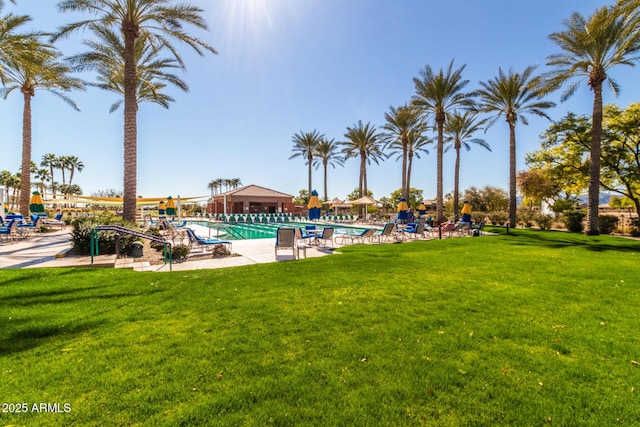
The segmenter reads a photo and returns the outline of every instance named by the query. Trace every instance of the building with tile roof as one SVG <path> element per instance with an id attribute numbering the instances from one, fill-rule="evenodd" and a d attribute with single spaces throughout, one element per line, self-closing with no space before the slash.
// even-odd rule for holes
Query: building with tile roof
<path id="1" fill-rule="evenodd" d="M 219 194 L 213 196 L 212 201 L 207 205 L 207 213 L 247 214 L 265 213 L 296 213 L 296 208 L 293 202 L 294 196 L 274 190 L 255 185 L 248 185 L 243 187 Z"/>

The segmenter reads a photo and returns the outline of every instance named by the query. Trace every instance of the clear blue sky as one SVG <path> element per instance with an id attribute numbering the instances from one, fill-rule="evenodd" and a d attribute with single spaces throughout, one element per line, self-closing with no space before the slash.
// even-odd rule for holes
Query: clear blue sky
<path id="1" fill-rule="evenodd" d="M 457 66 L 467 64 L 464 73 L 470 91 L 496 75 L 499 67 L 521 71 L 530 64 L 539 64 L 539 71 L 545 71 L 546 56 L 559 51 L 548 39 L 549 34 L 563 29 L 562 23 L 575 10 L 587 15 L 613 0 L 539 0 L 535 1 L 483 0 L 189 0 L 191 4 L 201 7 L 211 31 L 195 34 L 218 50 L 219 55 L 200 58 L 185 47 L 181 49 L 189 70 L 181 76 L 191 86 L 188 93 L 170 89 L 176 101 L 168 110 L 152 104 L 141 104 L 138 117 L 138 194 L 145 197 L 208 195 L 207 184 L 215 178 L 240 178 L 244 184 L 257 184 L 294 195 L 307 186 L 307 167 L 301 158 L 290 159 L 295 132 L 317 130 L 341 142 L 347 128 L 360 120 L 383 127 L 385 112 L 408 101 L 414 93 L 413 79 L 427 64 L 437 71 L 454 59 Z M 78 156 L 86 168 L 73 179 L 88 194 L 109 188 L 122 189 L 122 112 L 108 113 L 115 96 L 90 87 L 86 92 L 71 95 L 83 111 L 77 113 L 51 94 L 39 92 L 33 100 L 33 159 L 38 163 L 44 153 Z M 491 185 L 508 189 L 508 128 L 501 119 L 483 136 L 493 149 L 492 154 L 477 146 L 462 155 L 461 189 Z M 17 92 L 0 104 L 2 131 L 0 168 L 15 172 L 20 168 L 22 98 Z M 6 2 L 5 11 L 33 16 L 32 28 L 50 31 L 81 17 L 58 14 L 54 1 L 18 0 L 18 6 Z M 368 168 L 369 187 L 378 199 L 401 187 L 400 163 L 393 158 Z M 344 166 L 329 170 L 329 197 L 345 198 L 358 184 L 359 161 L 351 158 Z M 622 95 L 617 99 L 606 89 L 605 101 L 626 105 L 639 99 L 640 68 L 614 68 L 612 75 L 622 86 Z M 435 198 L 436 160 L 435 149 L 415 161 L 411 185 L 424 191 L 425 198 Z M 531 117 L 529 126 L 518 124 L 518 170 L 524 169 L 524 154 L 539 147 L 538 137 L 549 124 L 546 120 Z M 590 115 L 592 95 L 585 83 L 576 95 L 560 105 L 558 92 L 548 98 L 559 105 L 548 114 L 557 121 L 568 111 Z M 84 50 L 80 43 L 87 33 L 76 33 L 58 45 L 67 56 Z M 445 193 L 453 190 L 453 152 L 444 155 Z M 314 170 L 313 187 L 323 194 L 322 169 Z"/>

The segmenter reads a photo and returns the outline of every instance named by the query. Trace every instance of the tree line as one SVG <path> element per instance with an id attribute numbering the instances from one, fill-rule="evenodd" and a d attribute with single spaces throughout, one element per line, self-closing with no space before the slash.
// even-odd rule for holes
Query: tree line
<path id="1" fill-rule="evenodd" d="M 184 30 L 188 27 L 204 30 L 208 27 L 202 17 L 203 11 L 186 3 L 167 0 L 66 0 L 58 2 L 58 11 L 84 14 L 85 18 L 52 31 L 23 31 L 24 26 L 32 19 L 28 16 L 4 12 L 5 2 L 0 0 L 0 77 L 3 85 L 0 92 L 4 98 L 14 91 L 23 95 L 22 171 L 31 170 L 31 101 L 37 90 L 43 90 L 56 96 L 76 110 L 80 109 L 68 95 L 74 90 L 85 90 L 89 86 L 116 93 L 121 98 L 109 107 L 111 113 L 123 107 L 124 131 L 123 216 L 125 220 L 135 221 L 137 192 L 137 112 L 141 103 L 150 101 L 167 109 L 174 99 L 163 91 L 169 84 L 187 92 L 188 85 L 175 74 L 175 70 L 186 71 L 186 66 L 174 42 L 187 45 L 200 55 L 208 53 L 216 54 L 216 50 Z M 83 44 L 88 50 L 65 58 L 55 45 L 57 41 L 84 30 Z M 31 180 L 30 174 L 22 173 L 20 177 L 19 206 L 20 214 L 28 215 Z M 89 82 L 75 77 L 73 73 L 95 71 L 95 81 Z"/>
<path id="2" fill-rule="evenodd" d="M 381 161 L 396 153 L 402 161 L 402 195 L 407 198 L 410 185 L 412 156 L 419 152 L 426 152 L 426 145 L 432 143 L 426 132 L 436 132 L 437 177 L 436 214 L 438 220 L 443 221 L 443 155 L 447 141 L 456 151 L 454 202 L 454 214 L 457 214 L 459 159 L 460 147 L 470 148 L 469 141 L 490 149 L 486 142 L 472 136 L 475 132 L 489 127 L 499 119 L 505 120 L 509 127 L 509 225 L 515 228 L 517 184 L 516 161 L 516 123 L 528 124 L 526 116 L 535 115 L 551 120 L 547 112 L 557 104 L 545 99 L 552 91 L 564 89 L 559 100 L 563 101 L 574 95 L 584 80 L 593 94 L 593 106 L 588 131 L 588 170 L 582 170 L 588 178 L 588 209 L 586 234 L 599 235 L 598 218 L 599 191 L 610 179 L 601 179 L 601 156 L 603 108 L 602 92 L 605 81 L 616 95 L 620 87 L 608 75 L 612 68 L 623 65 L 634 66 L 639 58 L 640 46 L 640 0 L 618 0 L 616 5 L 599 7 L 589 18 L 574 12 L 563 24 L 563 30 L 550 34 L 549 38 L 560 51 L 547 57 L 548 72 L 537 74 L 535 65 L 528 66 L 521 72 L 499 68 L 496 77 L 479 82 L 479 89 L 466 91 L 469 81 L 462 77 L 465 65 L 456 68 L 453 61 L 445 68 L 435 71 L 428 64 L 413 81 L 415 92 L 410 101 L 400 107 L 391 107 L 385 118 L 386 122 L 381 132 L 371 123 L 364 124 L 360 121 L 346 130 L 343 141 L 329 140 L 319 131 L 297 133 L 292 137 L 294 154 L 289 158 L 302 157 L 309 168 L 309 193 L 311 189 L 312 165 L 323 166 L 325 179 L 325 198 L 327 197 L 326 182 L 327 166 L 341 164 L 349 158 L 360 158 L 359 187 L 360 195 L 367 194 L 367 165 Z M 632 191 L 638 196 L 638 185 Z M 619 189 L 615 183 L 611 188 Z"/>

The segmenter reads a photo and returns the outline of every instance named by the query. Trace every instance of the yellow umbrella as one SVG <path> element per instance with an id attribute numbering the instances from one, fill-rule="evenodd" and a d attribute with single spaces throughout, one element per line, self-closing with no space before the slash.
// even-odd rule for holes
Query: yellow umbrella
<path id="1" fill-rule="evenodd" d="M 465 200 L 461 211 L 462 216 L 461 221 L 470 223 L 471 221 L 471 206 L 469 201 Z"/>
<path id="2" fill-rule="evenodd" d="M 166 211 L 167 215 L 171 216 L 175 216 L 175 214 L 176 210 L 174 201 L 171 196 L 168 196 L 167 199 L 166 207 Z"/>
<path id="3" fill-rule="evenodd" d="M 44 212 L 44 204 L 41 196 L 39 192 L 35 190 L 32 194 L 30 201 L 30 205 L 29 207 L 31 212 L 35 213 L 39 213 Z"/>
<path id="4" fill-rule="evenodd" d="M 165 202 L 163 201 L 161 201 L 158 206 L 158 210 L 159 216 L 163 216 L 165 215 L 166 207 Z"/>
<path id="5" fill-rule="evenodd" d="M 405 198 L 401 198 L 399 203 L 397 207 L 398 216 L 398 220 L 405 221 L 407 220 L 409 207 L 407 203 Z"/>
<path id="6" fill-rule="evenodd" d="M 309 218 L 312 219 L 319 219 L 320 217 L 320 210 L 321 204 L 319 200 L 317 191 L 313 190 L 307 207 L 309 208 Z"/>

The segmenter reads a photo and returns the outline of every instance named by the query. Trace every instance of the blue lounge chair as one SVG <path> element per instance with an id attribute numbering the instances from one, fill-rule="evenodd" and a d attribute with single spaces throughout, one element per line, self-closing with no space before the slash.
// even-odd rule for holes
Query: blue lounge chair
<path id="1" fill-rule="evenodd" d="M 17 233 L 17 228 L 18 224 L 16 219 L 11 219 L 7 222 L 7 226 L 3 227 L 0 227 L 0 236 L 4 238 L 8 241 L 13 241 Z"/>
<path id="2" fill-rule="evenodd" d="M 187 235 L 192 246 L 196 246 L 201 247 L 206 250 L 213 250 L 214 246 L 219 245 L 225 245 L 230 252 L 233 244 L 230 241 L 213 238 L 205 239 L 198 236 L 196 234 L 191 228 L 185 228 Z"/>

